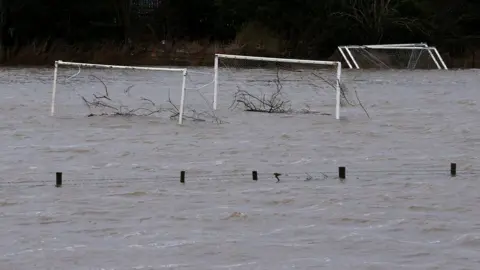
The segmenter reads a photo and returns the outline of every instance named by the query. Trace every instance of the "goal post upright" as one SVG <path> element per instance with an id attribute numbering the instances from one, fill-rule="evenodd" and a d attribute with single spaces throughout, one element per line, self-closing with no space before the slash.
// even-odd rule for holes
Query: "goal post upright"
<path id="1" fill-rule="evenodd" d="M 308 60 L 304 59 L 298 59 L 280 58 L 268 57 L 250 56 L 242 55 L 220 54 L 215 54 L 214 67 L 214 99 L 213 106 L 214 110 L 217 110 L 218 104 L 219 73 L 219 60 L 223 58 L 224 59 L 229 59 L 246 60 L 257 61 L 274 62 L 283 63 L 300 64 L 323 65 L 327 66 L 336 67 L 336 78 L 334 86 L 336 94 L 335 113 L 335 118 L 340 120 L 341 96 L 341 85 L 342 67 L 341 62 L 337 61 Z"/>
<path id="2" fill-rule="evenodd" d="M 55 106 L 57 87 L 58 73 L 58 69 L 60 65 L 67 66 L 72 66 L 80 68 L 84 67 L 91 68 L 96 68 L 128 70 L 137 70 L 156 71 L 177 72 L 182 74 L 181 96 L 179 112 L 179 118 L 178 122 L 180 125 L 183 123 L 183 119 L 184 107 L 186 95 L 186 88 L 187 68 L 177 68 L 157 67 L 135 66 L 113 65 L 88 63 L 72 62 L 57 60 L 54 65 L 54 74 L 52 90 L 51 111 L 51 116 L 54 116 L 55 112 Z"/>
<path id="3" fill-rule="evenodd" d="M 344 49 L 346 48 L 339 46 L 338 49 L 346 63 L 349 67 L 351 69 L 353 68 L 348 57 L 345 54 Z"/>
<path id="4" fill-rule="evenodd" d="M 439 53 L 437 49 L 438 48 L 433 47 L 432 50 L 434 51 L 442 66 L 445 70 L 449 70 L 448 69 L 443 59 Z"/>
<path id="5" fill-rule="evenodd" d="M 339 120 L 340 118 L 340 112 L 341 102 L 340 104 L 341 98 L 341 62 L 337 62 L 337 77 L 335 86 L 336 88 L 336 111 L 335 116 L 336 114 L 336 119 Z"/>
<path id="6" fill-rule="evenodd" d="M 441 67 L 439 63 L 436 58 L 436 56 L 432 53 L 432 49 L 429 49 L 427 50 L 431 58 L 432 58 L 434 62 L 437 67 L 437 69 L 443 69 L 441 68 L 448 69 L 445 67 Z M 442 59 L 440 58 L 442 57 L 438 56 L 440 60 Z"/>
<path id="7" fill-rule="evenodd" d="M 218 85 L 218 74 L 219 62 L 219 58 L 218 54 L 215 55 L 214 64 L 214 89 L 213 106 L 213 110 L 217 110 L 217 103 Z"/>
<path id="8" fill-rule="evenodd" d="M 184 107 L 186 95 L 186 84 L 187 70 L 185 69 L 183 69 L 182 74 L 182 81 L 181 98 L 180 102 L 179 115 L 178 124 L 180 125 L 184 124 L 183 123 Z"/>
<path id="9" fill-rule="evenodd" d="M 51 108 L 51 116 L 53 116 L 55 111 L 55 103 L 56 95 L 57 83 L 58 65 L 58 61 L 55 61 L 54 66 L 54 71 L 53 82 L 52 91 Z"/>

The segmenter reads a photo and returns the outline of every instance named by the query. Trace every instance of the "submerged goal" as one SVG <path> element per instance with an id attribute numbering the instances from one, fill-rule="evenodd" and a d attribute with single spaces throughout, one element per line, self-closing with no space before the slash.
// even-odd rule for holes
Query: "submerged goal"
<path id="1" fill-rule="evenodd" d="M 436 48 L 425 43 L 412 43 L 408 44 L 395 44 L 359 45 L 339 46 L 338 49 L 344 61 L 350 69 L 364 69 L 373 68 L 396 69 L 433 69 L 446 70 L 448 69 L 443 59 Z"/>
<path id="2" fill-rule="evenodd" d="M 237 55 L 221 54 L 216 54 L 214 65 L 214 93 L 213 108 L 216 110 L 220 108 L 232 108 L 232 102 L 243 107 L 244 111 L 252 111 L 272 113 L 276 112 L 311 113 L 330 115 L 334 114 L 336 119 L 340 119 L 340 111 L 342 95 L 341 84 L 341 63 L 336 61 L 322 61 Z"/>
<path id="3" fill-rule="evenodd" d="M 178 119 L 179 124 L 183 123 L 184 115 L 187 68 L 146 67 L 96 64 L 87 63 L 67 62 L 55 60 L 51 102 L 51 116 L 57 115 L 70 117 L 79 116 L 109 115 L 142 116 L 154 116 L 163 115 L 170 119 Z"/>

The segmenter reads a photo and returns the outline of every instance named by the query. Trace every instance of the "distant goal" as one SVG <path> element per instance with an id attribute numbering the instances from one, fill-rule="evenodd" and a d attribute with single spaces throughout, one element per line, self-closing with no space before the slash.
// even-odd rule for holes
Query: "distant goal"
<path id="1" fill-rule="evenodd" d="M 446 70 L 448 69 L 443 59 L 436 48 L 424 43 L 413 43 L 409 44 L 397 44 L 359 45 L 339 46 L 338 49 L 347 66 L 351 69 L 367 69 L 371 68 L 384 69 L 433 69 Z"/>
<path id="2" fill-rule="evenodd" d="M 183 123 L 184 115 L 187 69 L 183 68 L 149 67 L 110 65 L 59 61 L 55 61 L 50 112 L 51 116 L 65 117 L 70 118 L 80 116 L 163 116 L 170 120 L 178 120 L 179 125 Z"/>
<path id="3" fill-rule="evenodd" d="M 225 109 L 241 109 L 245 111 L 251 111 L 271 113 L 310 113 L 326 115 L 335 115 L 335 119 L 340 119 L 340 111 L 343 99 L 341 84 L 342 66 L 340 62 L 293 59 L 221 54 L 216 54 L 214 65 L 214 95 L 213 106 L 214 110 Z"/>

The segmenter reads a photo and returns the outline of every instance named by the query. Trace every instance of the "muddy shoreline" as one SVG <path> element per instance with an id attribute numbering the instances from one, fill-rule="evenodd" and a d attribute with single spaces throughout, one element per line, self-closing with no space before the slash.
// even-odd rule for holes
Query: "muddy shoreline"
<path id="1" fill-rule="evenodd" d="M 201 42 L 180 42 L 175 44 L 165 44 L 145 43 L 127 47 L 119 44 L 109 43 L 70 45 L 58 43 L 52 44 L 36 44 L 8 50 L 4 55 L 0 66 L 5 67 L 51 67 L 56 60 L 90 63 L 121 65 L 160 66 L 212 66 L 215 53 L 250 55 L 270 57 L 292 57 L 277 47 L 268 49 L 254 44 L 240 44 L 234 43 L 226 45 L 220 44 L 212 44 Z M 480 53 L 452 57 L 447 53 L 441 51 L 448 68 L 464 69 L 475 68 L 480 65 Z M 332 52 L 332 55 L 323 57 L 317 60 L 339 60 L 337 52 Z M 312 59 L 311 58 L 298 56 L 294 58 Z"/>

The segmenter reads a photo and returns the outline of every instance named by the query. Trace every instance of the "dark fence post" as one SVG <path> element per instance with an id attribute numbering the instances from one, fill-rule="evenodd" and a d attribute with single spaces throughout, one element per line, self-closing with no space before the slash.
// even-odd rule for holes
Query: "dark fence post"
<path id="1" fill-rule="evenodd" d="M 457 172 L 457 168 L 456 163 L 451 163 L 450 166 L 450 172 L 452 177 L 455 177 Z"/>
<path id="2" fill-rule="evenodd" d="M 343 180 L 344 179 L 346 178 L 346 168 L 344 167 L 340 167 L 338 168 L 339 170 L 339 178 Z"/>
<path id="3" fill-rule="evenodd" d="M 185 171 L 181 171 L 180 174 L 180 181 L 183 185 L 185 182 Z"/>
<path id="4" fill-rule="evenodd" d="M 56 185 L 54 185 L 58 188 L 62 186 L 62 172 L 57 172 L 56 175 Z"/>
<path id="5" fill-rule="evenodd" d="M 252 171 L 252 179 L 255 181 L 259 180 L 258 179 L 258 175 L 257 171 Z"/>

